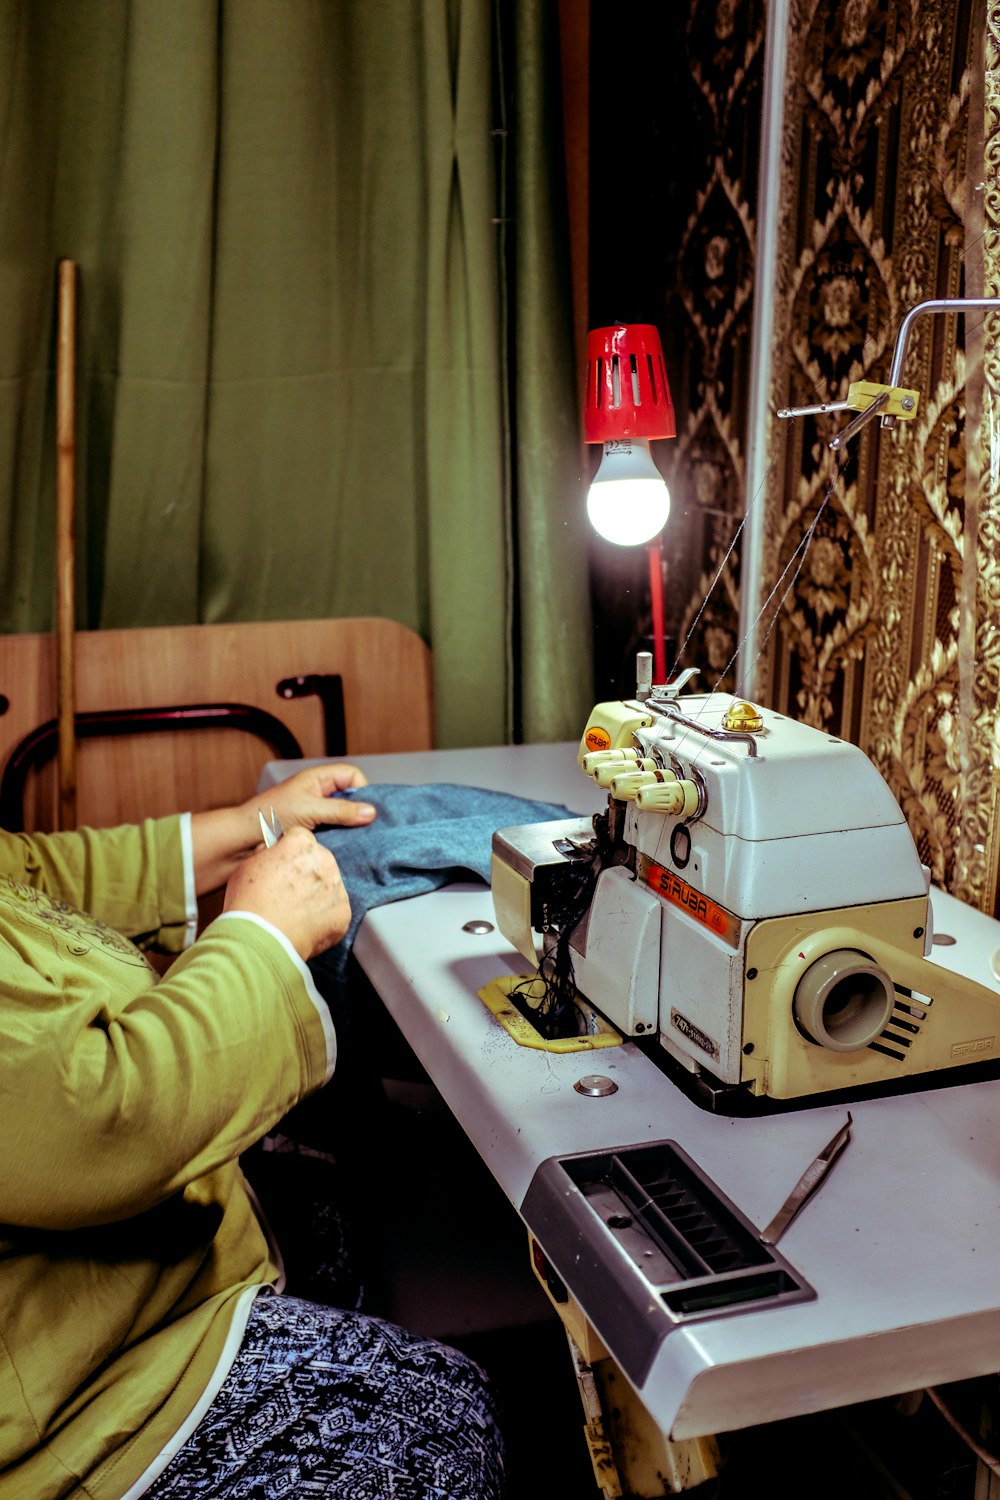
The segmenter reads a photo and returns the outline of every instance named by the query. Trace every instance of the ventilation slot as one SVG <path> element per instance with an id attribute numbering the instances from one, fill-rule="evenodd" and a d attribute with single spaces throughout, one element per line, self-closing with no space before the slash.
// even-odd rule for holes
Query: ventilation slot
<path id="1" fill-rule="evenodd" d="M 905 1061 L 909 1050 L 920 1034 L 921 1029 L 920 1022 L 924 1020 L 931 1002 L 929 998 L 920 997 L 920 1004 L 915 1004 L 913 995 L 904 990 L 905 1000 L 898 992 L 893 1012 L 880 1036 L 880 1040 L 871 1042 L 868 1049 L 897 1061 Z"/>

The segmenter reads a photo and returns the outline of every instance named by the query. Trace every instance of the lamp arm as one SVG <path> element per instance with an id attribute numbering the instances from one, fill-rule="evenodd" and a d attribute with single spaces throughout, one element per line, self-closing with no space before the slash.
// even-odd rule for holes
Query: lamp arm
<path id="1" fill-rule="evenodd" d="M 955 298 L 931 299 L 916 305 L 907 312 L 897 332 L 888 383 L 890 387 L 898 387 L 907 349 L 910 331 L 915 320 L 921 315 L 951 311 L 965 311 L 977 308 L 1000 310 L 1000 298 L 989 298 Z M 897 420 L 896 416 L 887 414 L 881 418 L 881 427 L 894 428 Z"/>

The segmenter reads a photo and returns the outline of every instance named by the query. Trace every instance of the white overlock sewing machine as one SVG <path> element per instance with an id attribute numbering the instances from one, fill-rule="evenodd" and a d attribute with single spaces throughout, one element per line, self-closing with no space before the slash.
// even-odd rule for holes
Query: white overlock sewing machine
<path id="1" fill-rule="evenodd" d="M 525 990 L 524 1014 L 544 1013 L 549 980 L 555 972 L 625 1037 L 655 1039 L 713 1107 L 791 1100 L 904 1080 L 995 1059 L 1000 1025 L 1000 989 L 934 962 L 930 882 L 898 804 L 875 766 L 859 748 L 819 730 L 720 693 L 681 697 L 689 672 L 668 688 L 640 683 L 636 699 L 598 704 L 590 715 L 577 757 L 582 769 L 608 791 L 607 812 L 594 818 L 505 829 L 494 837 L 492 887 L 499 928 L 543 976 Z M 591 1008 L 577 1004 L 569 1028 L 586 1031 Z"/>

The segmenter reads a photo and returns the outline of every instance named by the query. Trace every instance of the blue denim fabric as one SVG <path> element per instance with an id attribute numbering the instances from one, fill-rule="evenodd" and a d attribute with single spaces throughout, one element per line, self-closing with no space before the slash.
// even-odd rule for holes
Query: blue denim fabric
<path id="1" fill-rule="evenodd" d="M 351 901 L 352 919 L 348 932 L 340 944 L 312 961 L 310 966 L 319 987 L 328 996 L 343 985 L 352 944 L 361 920 L 371 908 L 423 893 L 473 875 L 489 882 L 493 832 L 516 825 L 577 817 L 565 807 L 463 785 L 440 783 L 416 786 L 391 784 L 370 786 L 340 794 L 369 802 L 379 809 L 374 823 L 358 827 L 333 826 L 316 830 L 318 839 L 335 854 Z"/>

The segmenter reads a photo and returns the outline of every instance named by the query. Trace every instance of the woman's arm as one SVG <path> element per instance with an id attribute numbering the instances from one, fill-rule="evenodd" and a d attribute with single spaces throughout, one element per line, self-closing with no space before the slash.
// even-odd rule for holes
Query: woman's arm
<path id="1" fill-rule="evenodd" d="M 352 914 L 334 857 L 308 830 L 297 826 L 269 850 L 260 846 L 240 863 L 226 889 L 226 910 L 156 984 L 143 961 L 84 916 L 26 898 L 0 900 L 0 1018 L 5 1040 L 0 1052 L 0 1127 L 13 1158 L 0 1183 L 0 1220 L 37 1228 L 61 1229 L 112 1222 L 146 1210 L 236 1156 L 331 1075 L 336 1042 L 327 1009 L 316 990 L 305 961 L 342 939 Z"/>
<path id="2" fill-rule="evenodd" d="M 10 1161 L 0 1183 L 0 1215 L 7 1224 L 62 1230 L 123 1220 L 153 1207 L 238 1155 L 330 1076 L 336 1054 L 332 1029 L 300 959 L 264 920 L 236 914 L 219 918 L 159 983 L 151 983 L 133 966 L 114 974 L 114 960 L 105 961 L 89 993 L 85 985 L 86 958 L 77 962 L 73 988 L 60 991 L 45 976 L 28 969 L 16 975 L 17 995 L 3 997 L 4 1047 L 0 1061 L 0 1120 Z M 299 831 L 257 858 L 268 861 L 286 842 L 285 860 L 309 836 Z M 345 901 L 341 919 L 326 928 L 333 936 L 350 915 Z M 129 997 L 122 989 L 130 980 L 140 987 Z"/>
<path id="3" fill-rule="evenodd" d="M 190 862 L 190 840 L 183 825 L 191 820 L 174 816 L 105 829 L 82 828 L 72 831 L 32 834 L 11 834 L 0 830 L 0 891 L 5 887 L 5 878 L 16 885 L 29 887 L 91 914 L 117 931 L 134 938 L 169 933 L 179 948 L 190 925 L 193 938 L 194 893 Z"/>

